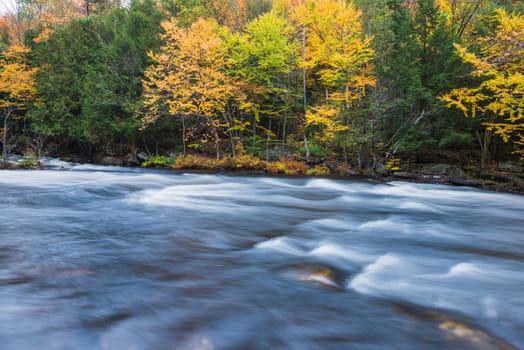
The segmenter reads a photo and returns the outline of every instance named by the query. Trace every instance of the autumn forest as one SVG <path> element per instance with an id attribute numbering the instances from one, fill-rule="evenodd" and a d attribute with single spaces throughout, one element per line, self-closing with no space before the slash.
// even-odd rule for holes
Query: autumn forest
<path id="1" fill-rule="evenodd" d="M 16 0 L 0 21 L 0 132 L 4 163 L 10 154 L 63 156 L 72 155 L 90 162 L 111 156 L 133 165 L 140 153 L 154 166 L 198 160 L 242 159 L 246 162 L 289 160 L 276 168 L 300 162 L 319 172 L 341 169 L 356 171 L 397 170 L 410 163 L 451 163 L 480 170 L 500 161 L 516 161 L 524 156 L 524 5 L 521 1 L 469 0 L 133 0 L 127 3 L 109 0 Z"/>

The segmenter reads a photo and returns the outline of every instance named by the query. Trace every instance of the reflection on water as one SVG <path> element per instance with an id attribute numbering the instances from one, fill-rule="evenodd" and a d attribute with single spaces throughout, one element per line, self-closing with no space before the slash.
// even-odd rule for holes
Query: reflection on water
<path id="1" fill-rule="evenodd" d="M 524 348 L 524 215 L 524 197 L 453 187 L 400 183 L 379 184 L 325 179 L 302 179 L 191 174 L 70 164 L 49 160 L 50 171 L 0 171 L 0 337 L 2 349 L 376 349 L 511 349 Z"/>

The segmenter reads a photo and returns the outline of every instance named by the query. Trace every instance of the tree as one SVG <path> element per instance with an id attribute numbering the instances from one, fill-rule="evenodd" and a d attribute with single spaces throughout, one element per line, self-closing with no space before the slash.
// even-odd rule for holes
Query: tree
<path id="1" fill-rule="evenodd" d="M 276 117 L 282 120 L 282 139 L 285 140 L 287 119 L 289 104 L 289 92 L 288 75 L 295 60 L 296 43 L 290 38 L 291 28 L 285 19 L 279 16 L 274 11 L 263 15 L 247 24 L 243 32 L 235 33 L 228 33 L 225 37 L 225 44 L 228 54 L 227 59 L 228 73 L 233 76 L 238 83 L 245 85 L 250 103 L 243 108 L 250 110 L 254 116 L 251 122 L 253 130 L 253 142 L 256 142 L 256 127 L 261 118 L 266 118 L 268 123 L 266 129 L 266 159 L 269 158 L 269 144 L 272 134 L 272 121 Z M 243 121 L 241 125 L 248 126 Z"/>
<path id="2" fill-rule="evenodd" d="M 474 117 L 478 115 L 488 115 L 489 120 L 483 123 L 487 131 L 496 133 L 506 142 L 513 141 L 516 147 L 516 152 L 524 159 L 524 43 L 524 15 L 516 14 L 508 14 L 504 9 L 498 9 L 493 19 L 496 24 L 495 34 L 479 38 L 477 44 L 479 48 L 477 53 L 470 52 L 467 48 L 457 45 L 457 49 L 462 59 L 474 67 L 472 75 L 483 80 L 476 86 L 456 88 L 442 97 L 449 107 L 455 107 L 463 111 L 465 116 Z M 482 167 L 485 167 L 485 155 L 482 159 Z"/>
<path id="3" fill-rule="evenodd" d="M 355 108 L 358 101 L 364 98 L 367 88 L 374 86 L 375 82 L 372 63 L 373 51 L 370 46 L 370 38 L 365 36 L 362 31 L 361 14 L 350 2 L 330 0 L 306 1 L 303 6 L 298 7 L 295 16 L 306 31 L 306 57 L 303 63 L 305 68 L 315 77 L 319 90 L 313 105 L 306 110 L 306 126 L 315 126 L 319 127 L 320 139 L 332 139 L 336 136 L 337 141 L 344 149 L 344 155 L 348 146 L 354 144 L 359 148 L 360 144 L 348 130 L 357 126 Z"/>
<path id="4" fill-rule="evenodd" d="M 145 124 L 150 124 L 160 117 L 163 106 L 167 106 L 167 110 L 171 115 L 180 117 L 183 125 L 183 135 L 184 155 L 187 151 L 186 140 L 187 136 L 185 122 L 188 117 L 201 119 L 208 127 L 210 134 L 204 135 L 203 141 L 213 140 L 215 146 L 216 156 L 220 159 L 220 136 L 221 128 L 225 127 L 227 133 L 234 126 L 234 122 L 228 114 L 228 103 L 242 95 L 242 92 L 237 89 L 233 81 L 226 73 L 226 59 L 222 40 L 218 34 L 219 27 L 214 20 L 199 19 L 188 28 L 178 27 L 175 18 L 161 23 L 164 30 L 162 37 L 164 43 L 158 53 L 150 53 L 150 57 L 156 62 L 147 69 L 143 82 L 145 93 L 145 105 L 149 112 L 145 120 Z M 233 152 L 235 147 L 232 143 L 231 147 Z"/>
<path id="5" fill-rule="evenodd" d="M 12 45 L 6 51 L 0 61 L 0 107 L 3 111 L 3 134 L 2 141 L 3 147 L 2 160 L 5 167 L 7 160 L 8 124 L 10 119 L 19 112 L 27 108 L 27 105 L 35 98 L 36 92 L 34 78 L 36 70 L 35 68 L 30 67 L 28 56 L 31 50 L 28 47 L 16 45 Z"/>
<path id="6" fill-rule="evenodd" d="M 35 60 L 41 67 L 37 78 L 42 104 L 30 112 L 33 130 L 42 135 L 58 137 L 66 144 L 78 145 L 89 156 L 97 148 L 111 154 L 116 151 L 116 146 L 131 148 L 138 130 L 138 123 L 135 117 L 136 101 L 142 96 L 142 80 L 144 72 L 151 60 L 146 53 L 159 45 L 158 35 L 162 16 L 152 1 L 146 1 L 134 1 L 128 9 L 117 9 L 107 15 L 90 17 L 73 20 L 66 26 L 57 29 L 50 34 L 49 38 L 35 45 Z"/>
<path id="7" fill-rule="evenodd" d="M 450 21 L 449 25 L 453 28 L 454 34 L 460 39 L 464 34 L 468 34 L 468 30 L 477 14 L 488 1 L 484 0 L 471 0 L 467 1 L 447 0 L 437 0 L 436 2 L 440 10 L 446 14 L 449 21 Z"/>

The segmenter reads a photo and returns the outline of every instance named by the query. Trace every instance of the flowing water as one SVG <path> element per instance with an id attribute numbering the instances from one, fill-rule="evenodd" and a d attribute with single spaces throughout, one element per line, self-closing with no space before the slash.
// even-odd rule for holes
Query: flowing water
<path id="1" fill-rule="evenodd" d="M 74 165 L 48 160 L 49 171 L 0 171 L 0 349 L 308 349 L 524 349 L 524 197 L 465 188 L 395 182 L 386 184 L 313 178 L 252 177 L 179 173 L 120 168 Z"/>

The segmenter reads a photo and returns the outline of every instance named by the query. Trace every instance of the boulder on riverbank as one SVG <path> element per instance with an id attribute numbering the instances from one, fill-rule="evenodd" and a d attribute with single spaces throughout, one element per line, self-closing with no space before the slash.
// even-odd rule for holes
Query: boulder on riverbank
<path id="1" fill-rule="evenodd" d="M 0 169 L 16 170 L 25 169 L 43 169 L 42 165 L 37 159 L 30 157 L 25 157 L 19 156 L 21 157 L 14 157 L 6 162 L 6 165 L 0 160 Z"/>

